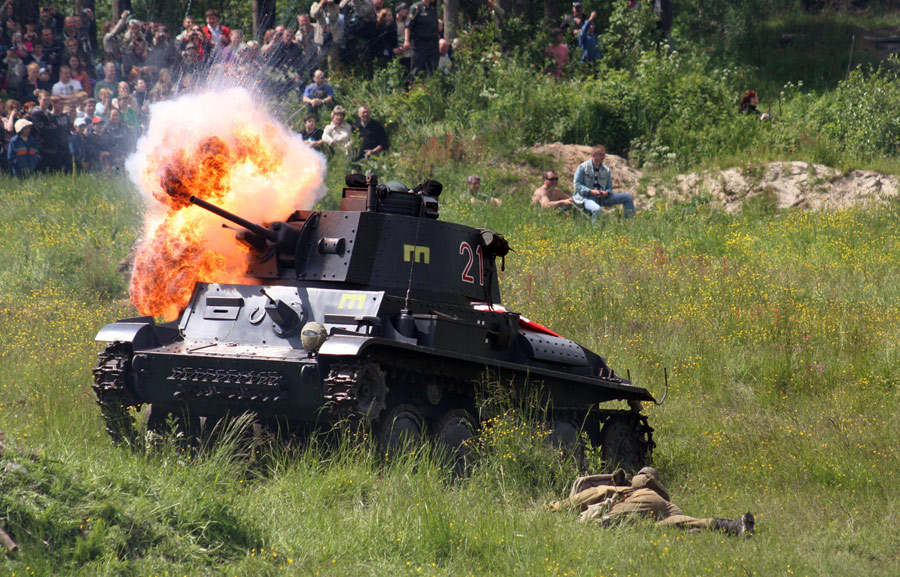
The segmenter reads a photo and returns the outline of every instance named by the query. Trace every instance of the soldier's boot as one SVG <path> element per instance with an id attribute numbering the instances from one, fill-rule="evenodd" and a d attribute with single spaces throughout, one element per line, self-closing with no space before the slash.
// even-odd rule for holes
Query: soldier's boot
<path id="1" fill-rule="evenodd" d="M 743 528 L 743 535 L 749 536 L 754 534 L 755 530 L 755 518 L 751 512 L 747 512 L 741 516 L 740 522 Z"/>
<path id="2" fill-rule="evenodd" d="M 710 526 L 710 529 L 723 531 L 729 534 L 740 536 L 750 536 L 754 533 L 755 520 L 752 514 L 748 512 L 743 515 L 740 520 L 733 520 L 721 518 L 715 518 Z"/>

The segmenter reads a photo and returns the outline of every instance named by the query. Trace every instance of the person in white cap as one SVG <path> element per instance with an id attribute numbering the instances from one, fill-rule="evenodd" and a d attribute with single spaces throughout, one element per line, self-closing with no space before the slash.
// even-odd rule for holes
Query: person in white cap
<path id="1" fill-rule="evenodd" d="M 86 150 L 87 132 L 87 121 L 83 118 L 77 118 L 74 122 L 74 131 L 70 137 L 68 145 L 73 161 L 76 172 L 79 173 L 83 172 L 88 166 Z"/>
<path id="2" fill-rule="evenodd" d="M 7 154 L 8 163 L 14 175 L 18 177 L 23 177 L 34 173 L 40 162 L 41 156 L 36 144 L 35 139 L 29 137 L 32 129 L 32 122 L 26 119 L 19 119 L 14 126 L 16 134 L 10 142 Z"/>

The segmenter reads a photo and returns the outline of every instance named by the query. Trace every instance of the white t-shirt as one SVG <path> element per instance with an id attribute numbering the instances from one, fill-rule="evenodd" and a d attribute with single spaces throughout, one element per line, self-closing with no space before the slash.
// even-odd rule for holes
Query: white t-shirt
<path id="1" fill-rule="evenodd" d="M 74 94 L 75 92 L 82 91 L 82 86 L 80 82 L 71 78 L 67 84 L 59 81 L 52 86 L 52 95 L 57 96 L 68 96 Z"/>

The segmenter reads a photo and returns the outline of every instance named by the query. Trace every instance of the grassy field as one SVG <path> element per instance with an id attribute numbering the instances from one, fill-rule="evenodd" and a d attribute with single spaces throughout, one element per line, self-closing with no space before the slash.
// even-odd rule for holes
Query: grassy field
<path id="1" fill-rule="evenodd" d="M 485 183 L 509 190 L 500 209 L 467 203 L 453 185 L 443 194 L 442 218 L 503 231 L 513 247 L 502 282 L 505 304 L 605 355 L 612 365 L 661 397 L 663 366 L 669 369 L 670 393 L 664 406 L 648 408 L 658 446 L 654 457 L 676 502 L 691 515 L 735 517 L 750 509 L 758 516 L 758 535 L 747 540 L 661 529 L 646 523 L 612 529 L 578 524 L 572 516 L 550 513 L 546 503 L 565 494 L 576 469 L 544 448 L 542 432 L 515 414 L 501 418 L 483 440 L 483 454 L 471 478 L 455 482 L 421 449 L 384 465 L 366 444 L 347 442 L 328 450 L 316 441 L 301 450 L 248 451 L 233 443 L 193 460 L 169 444 L 143 454 L 111 447 L 89 388 L 98 345 L 92 339 L 100 326 L 132 313 L 117 264 L 127 253 L 139 225 L 139 202 L 126 183 L 106 178 L 41 178 L 25 182 L 0 180 L 0 376 L 0 430 L 5 435 L 0 463 L 0 521 L 22 549 L 0 561 L 2 575 L 558 575 L 613 576 L 668 575 L 897 575 L 900 571 L 898 463 L 900 389 L 896 375 L 900 318 L 898 205 L 825 213 L 778 212 L 762 198 L 734 217 L 713 210 L 702 200 L 645 211 L 629 222 L 613 216 L 596 225 L 527 206 L 529 184 L 497 171 Z"/>

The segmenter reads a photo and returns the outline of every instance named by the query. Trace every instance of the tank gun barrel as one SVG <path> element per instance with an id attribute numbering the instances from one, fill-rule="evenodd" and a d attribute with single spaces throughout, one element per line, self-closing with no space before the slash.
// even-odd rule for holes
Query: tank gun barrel
<path id="1" fill-rule="evenodd" d="M 253 233 L 274 243 L 279 242 L 279 235 L 276 231 L 266 228 L 227 211 L 215 205 L 195 196 L 190 196 L 189 202 L 217 215 L 244 228 Z"/>

